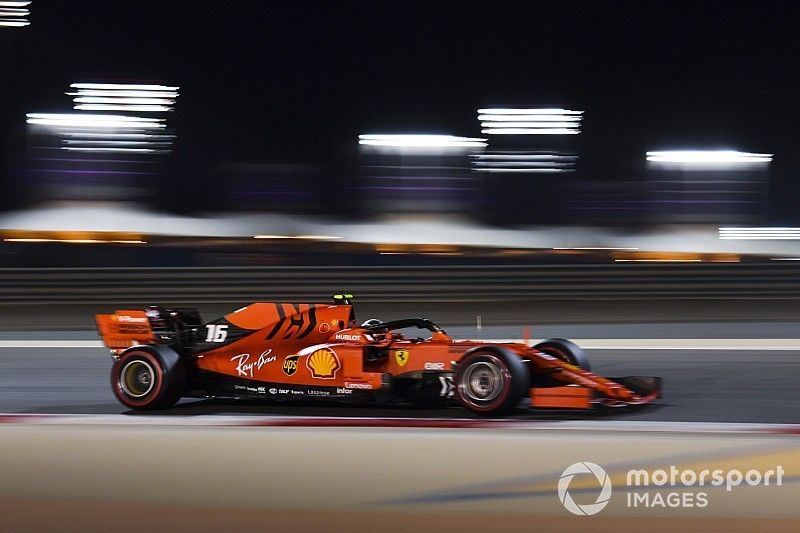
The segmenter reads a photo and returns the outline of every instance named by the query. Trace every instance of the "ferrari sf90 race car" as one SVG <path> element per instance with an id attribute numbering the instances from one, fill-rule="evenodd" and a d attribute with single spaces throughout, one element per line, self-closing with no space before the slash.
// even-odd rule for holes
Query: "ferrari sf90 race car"
<path id="1" fill-rule="evenodd" d="M 585 352 L 565 339 L 548 339 L 532 347 L 524 343 L 491 343 L 469 340 L 454 340 L 429 319 L 411 318 L 391 321 L 369 320 L 358 326 L 349 298 L 338 294 L 330 304 L 253 303 L 211 322 L 203 322 L 197 310 L 152 306 L 142 310 L 122 310 L 94 317 L 100 335 L 112 354 L 111 387 L 118 400 L 130 409 L 141 410 L 168 408 L 182 398 L 262 399 L 271 401 L 328 400 L 364 403 L 406 402 L 421 407 L 441 407 L 456 403 L 479 415 L 502 416 L 519 407 L 571 409 L 588 409 L 596 406 L 619 407 L 646 404 L 661 396 L 661 378 L 651 377 L 604 378 L 592 372 Z"/>

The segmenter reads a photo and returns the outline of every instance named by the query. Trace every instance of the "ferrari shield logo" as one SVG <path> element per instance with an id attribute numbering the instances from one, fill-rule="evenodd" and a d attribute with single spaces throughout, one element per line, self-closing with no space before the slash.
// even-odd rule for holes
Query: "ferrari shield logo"
<path id="1" fill-rule="evenodd" d="M 394 354 L 396 363 L 401 367 L 406 365 L 409 359 L 409 352 L 406 350 L 398 350 L 394 352 Z"/>
<path id="2" fill-rule="evenodd" d="M 333 379 L 341 365 L 337 355 L 330 349 L 324 348 L 315 351 L 308 357 L 306 363 L 314 378 L 325 379 Z"/>

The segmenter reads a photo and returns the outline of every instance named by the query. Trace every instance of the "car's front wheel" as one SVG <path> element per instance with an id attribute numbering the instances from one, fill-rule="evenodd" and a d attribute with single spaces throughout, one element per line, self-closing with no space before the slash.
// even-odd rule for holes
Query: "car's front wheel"
<path id="1" fill-rule="evenodd" d="M 458 363 L 454 377 L 455 394 L 460 404 L 470 411 L 487 416 L 497 416 L 507 414 L 517 406 L 522 398 L 529 393 L 530 381 L 529 371 L 517 355 L 503 350 L 480 349 L 467 354 Z"/>
<path id="2" fill-rule="evenodd" d="M 568 363 L 591 372 L 591 365 L 588 357 L 585 351 L 577 345 L 569 340 L 558 338 L 551 338 L 543 341 L 534 346 L 534 349 L 547 354 Z"/>

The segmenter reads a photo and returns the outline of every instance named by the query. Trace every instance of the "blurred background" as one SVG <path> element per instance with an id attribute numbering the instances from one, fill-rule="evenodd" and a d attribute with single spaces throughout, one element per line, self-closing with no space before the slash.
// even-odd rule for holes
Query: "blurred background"
<path id="1" fill-rule="evenodd" d="M 261 298 L 319 298 L 343 285 L 367 301 L 440 301 L 476 299 L 476 282 L 487 299 L 649 297 L 794 297 L 800 234 L 798 156 L 794 131 L 800 117 L 796 31 L 800 10 L 794 2 L 773 2 L 768 10 L 745 3 L 646 2 L 631 6 L 612 2 L 430 3 L 247 2 L 86 2 L 0 1 L 0 97 L 0 263 L 5 303 L 34 302 L 46 272 L 31 269 L 73 268 L 72 277 L 47 280 L 46 301 L 141 303 L 145 299 L 236 301 Z M 255 269 L 207 274 L 194 270 L 192 287 L 152 285 L 145 268 L 162 268 L 158 281 L 186 279 L 188 268 Z M 280 278 L 298 266 L 328 268 L 324 283 Z M 125 285 L 110 273 L 108 287 L 97 268 L 128 268 Z M 480 266 L 449 292 L 450 273 Z M 396 268 L 391 277 L 376 277 L 377 269 Z M 242 281 L 232 288 L 222 280 Z"/>
<path id="2" fill-rule="evenodd" d="M 800 2 L 787 1 L 422 1 L 0 0 L 0 442 L 0 530 L 121 531 L 141 525 L 173 531 L 274 527 L 295 530 L 383 529 L 387 531 L 520 528 L 620 531 L 648 519 L 647 530 L 797 530 L 797 483 L 716 501 L 710 510 L 620 510 L 625 496 L 615 477 L 616 504 L 594 521 L 570 520 L 558 502 L 556 486 L 568 464 L 586 460 L 615 469 L 675 463 L 772 467 L 779 460 L 793 482 L 800 476 L 796 441 L 800 342 L 800 158 L 796 130 L 800 121 Z M 663 376 L 666 398 L 644 410 L 607 413 L 519 412 L 528 426 L 459 426 L 467 411 L 190 401 L 142 420 L 115 402 L 107 381 L 111 360 L 94 331 L 93 314 L 153 305 L 198 308 L 208 321 L 254 301 L 324 302 L 336 292 L 353 292 L 360 320 L 428 316 L 457 338 L 512 339 L 571 338 L 591 351 L 593 369 L 600 374 Z M 197 428 L 206 424 L 253 424 L 254 415 L 293 427 Z M 314 428 L 314 419 L 348 417 L 369 427 Z"/>

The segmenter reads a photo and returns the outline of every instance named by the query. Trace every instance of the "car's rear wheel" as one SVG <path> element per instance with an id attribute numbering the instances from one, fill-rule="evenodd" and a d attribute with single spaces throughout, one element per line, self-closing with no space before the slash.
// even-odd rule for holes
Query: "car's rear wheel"
<path id="1" fill-rule="evenodd" d="M 144 410 L 161 409 L 174 405 L 185 391 L 186 385 L 185 367 L 177 354 L 169 350 L 131 349 L 123 354 L 114 364 L 111 371 L 111 383 L 114 394 L 123 405 L 132 409 Z"/>
<path id="2" fill-rule="evenodd" d="M 559 338 L 551 338 L 543 341 L 534 346 L 534 349 L 545 353 L 563 361 L 591 372 L 591 366 L 587 355 L 584 350 L 574 343 L 568 340 Z"/>
<path id="3" fill-rule="evenodd" d="M 482 349 L 467 354 L 458 363 L 454 377 L 455 394 L 460 404 L 470 411 L 487 416 L 497 416 L 506 414 L 514 409 L 523 397 L 529 393 L 530 377 L 528 370 L 517 355 L 503 350 L 494 350 Z"/>

